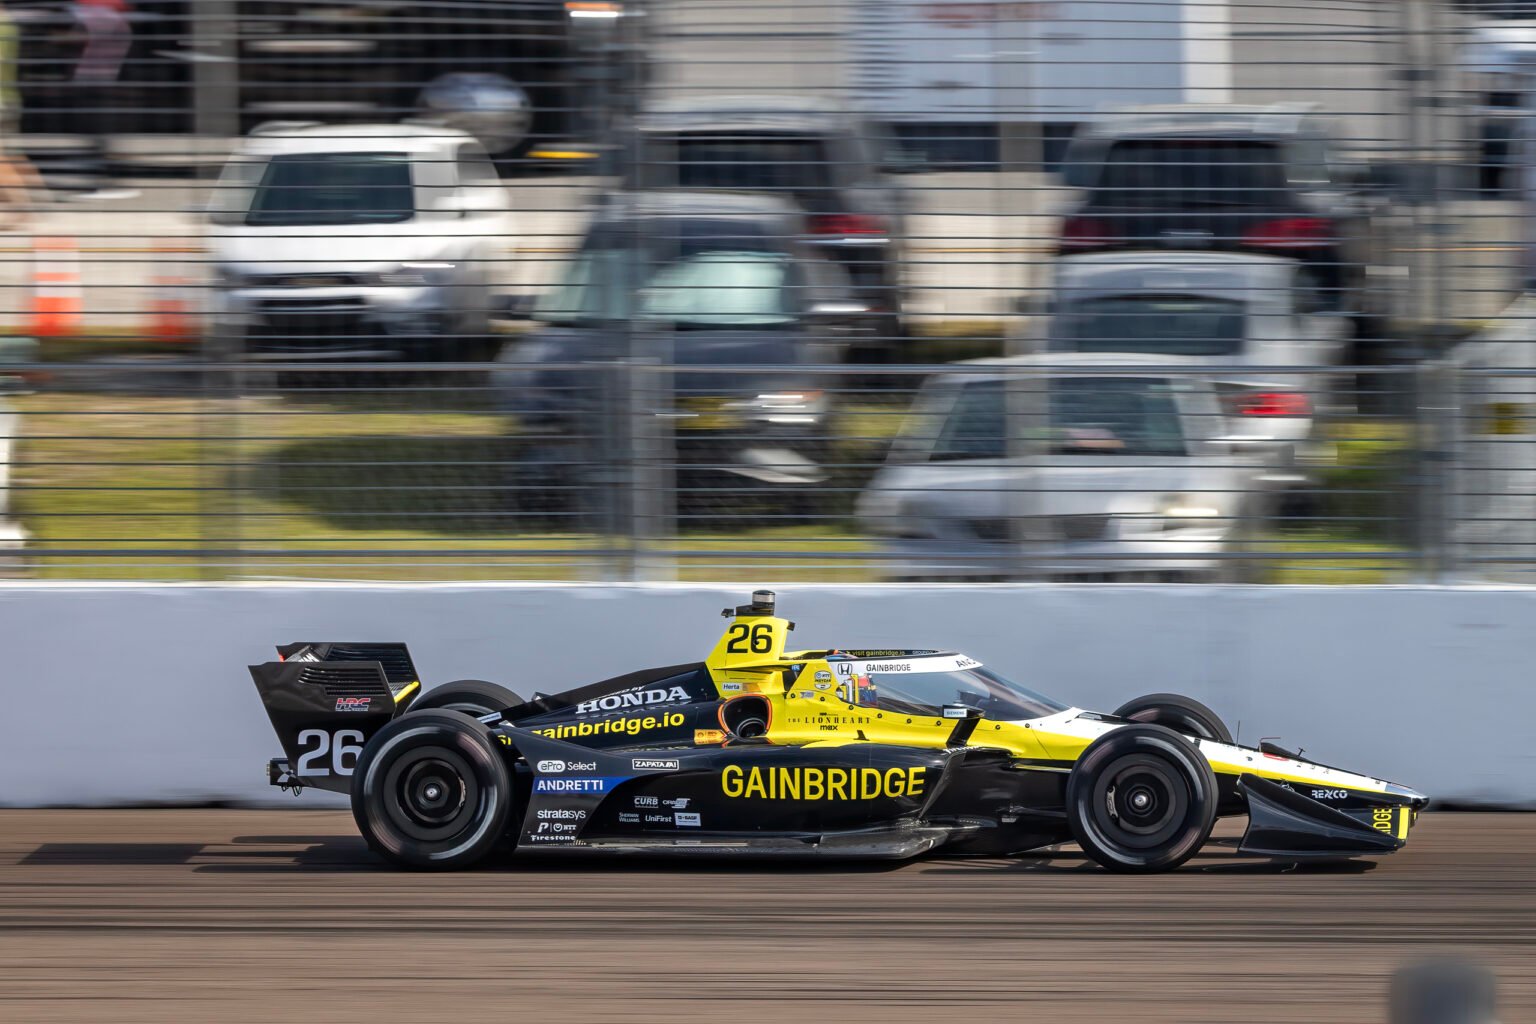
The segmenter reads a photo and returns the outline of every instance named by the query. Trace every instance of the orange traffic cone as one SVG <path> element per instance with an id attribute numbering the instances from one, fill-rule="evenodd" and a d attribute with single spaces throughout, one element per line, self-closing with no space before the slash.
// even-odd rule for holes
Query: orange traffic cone
<path id="1" fill-rule="evenodd" d="M 78 332 L 82 321 L 82 296 L 78 250 L 73 239 L 64 237 L 36 237 L 33 242 L 33 260 L 32 333 L 37 337 L 53 338 L 71 336 Z"/>
<path id="2" fill-rule="evenodd" d="M 156 341 L 171 343 L 182 343 L 194 340 L 199 336 L 197 317 L 195 285 L 175 261 L 176 254 L 186 250 L 166 245 L 157 245 L 155 249 L 155 273 L 150 277 L 151 296 L 148 304 L 149 336 Z"/>

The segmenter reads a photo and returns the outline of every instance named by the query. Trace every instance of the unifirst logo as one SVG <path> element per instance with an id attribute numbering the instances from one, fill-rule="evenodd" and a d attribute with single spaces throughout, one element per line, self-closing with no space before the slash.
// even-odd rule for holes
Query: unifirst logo
<path id="1" fill-rule="evenodd" d="M 729 765 L 721 773 L 721 791 L 728 798 L 805 801 L 870 800 L 881 798 L 920 797 L 924 794 L 927 769 L 922 767 L 878 769 L 874 768 L 754 767 L 748 771 L 737 765 Z"/>
<path id="2" fill-rule="evenodd" d="M 686 701 L 691 698 L 683 686 L 674 686 L 668 689 L 636 690 L 602 697 L 578 703 L 575 710 L 579 714 L 601 711 L 611 711 L 634 707 L 641 707 L 675 701 Z"/>

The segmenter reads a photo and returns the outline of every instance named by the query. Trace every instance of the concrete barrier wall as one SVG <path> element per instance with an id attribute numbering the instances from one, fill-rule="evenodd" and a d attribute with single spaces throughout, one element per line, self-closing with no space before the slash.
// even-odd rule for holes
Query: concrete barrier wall
<path id="1" fill-rule="evenodd" d="M 1320 760 L 1399 781 L 1445 801 L 1536 808 L 1536 681 L 1532 677 L 1536 589 L 1451 588 L 955 587 L 856 587 L 778 586 L 781 613 L 800 623 L 794 639 L 804 645 L 953 647 L 972 654 L 1004 674 L 1070 703 L 1105 711 L 1138 694 L 1172 689 L 1206 701 L 1249 743 L 1271 736 Z M 288 800 L 264 784 L 265 761 L 280 753 L 245 666 L 274 658 L 273 644 L 299 640 L 406 640 L 428 685 L 461 677 L 491 678 L 524 693 L 551 692 L 639 667 L 703 658 L 723 627 L 719 609 L 743 600 L 748 587 L 679 587 L 396 585 L 75 586 L 19 583 L 0 586 L 0 804 L 13 806 Z"/>

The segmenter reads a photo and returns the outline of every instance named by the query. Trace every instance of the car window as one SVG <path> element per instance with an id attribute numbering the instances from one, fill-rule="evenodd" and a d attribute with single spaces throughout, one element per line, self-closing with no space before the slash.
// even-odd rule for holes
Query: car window
<path id="1" fill-rule="evenodd" d="M 225 167 L 212 191 L 209 203 L 209 216 L 214 223 L 227 225 L 243 223 L 251 204 L 251 199 L 267 168 L 267 160 L 235 156 Z"/>
<path id="2" fill-rule="evenodd" d="M 252 192 L 244 223 L 255 226 L 332 225 L 391 223 L 410 220 L 415 211 L 410 162 L 405 153 L 305 153 L 273 156 L 266 164 L 260 180 Z"/>
<path id="3" fill-rule="evenodd" d="M 1049 417 L 1037 436 L 1026 438 L 1049 454 L 1107 456 L 1184 456 L 1188 450 L 1177 395 L 1186 385 L 1165 378 L 1065 377 L 1049 381 Z M 1004 380 L 965 382 L 943 422 L 929 456 L 930 461 L 999 458 L 1006 454 Z"/>
<path id="4" fill-rule="evenodd" d="M 1242 351 L 1246 332 L 1245 305 L 1240 301 L 1200 296 L 1172 295 L 1131 295 L 1088 298 L 1064 303 L 1051 323 L 1050 349 L 1054 351 L 1113 352 L 1199 356 L 1235 355 Z"/>
<path id="5" fill-rule="evenodd" d="M 1176 395 L 1183 387 L 1178 381 L 1162 378 L 1071 377 L 1051 382 L 1047 448 L 1054 454 L 1089 454 L 1111 456 L 1182 456 L 1188 452 Z"/>
<path id="6" fill-rule="evenodd" d="M 784 253 L 723 245 L 691 245 L 666 257 L 653 260 L 639 249 L 598 244 L 586 247 L 568 267 L 559 285 L 544 295 L 535 308 L 534 319 L 557 324 L 619 319 L 631 316 L 668 321 L 681 328 L 705 327 L 728 328 L 766 327 L 794 322 L 795 301 L 792 292 L 795 282 L 790 258 Z"/>
<path id="7" fill-rule="evenodd" d="M 1210 140 L 1118 140 L 1109 148 L 1103 170 L 1093 194 L 1093 205 L 1137 209 L 1194 209 L 1245 206 L 1274 206 L 1282 201 L 1287 177 L 1279 147 L 1271 142 Z"/>
<path id="8" fill-rule="evenodd" d="M 641 318 L 669 321 L 682 326 L 733 326 L 766 325 L 785 322 L 791 316 L 787 293 L 789 260 L 780 254 L 759 252 L 715 251 L 700 253 L 668 263 L 657 269 L 650 277 L 640 295 L 636 314 Z"/>
<path id="9" fill-rule="evenodd" d="M 809 210 L 820 211 L 834 206 L 835 177 L 824 139 L 803 134 L 735 132 L 731 133 L 688 133 L 649 137 L 642 159 L 641 177 L 651 187 L 703 188 L 790 193 Z"/>
<path id="10" fill-rule="evenodd" d="M 1305 188 L 1318 188 L 1329 184 L 1330 174 L 1327 143 L 1321 138 L 1304 136 L 1295 140 L 1290 146 L 1289 175 L 1292 184 Z"/>
<path id="11" fill-rule="evenodd" d="M 929 456 L 931 461 L 1000 458 L 1006 454 L 1005 427 L 1005 395 L 1002 380 L 967 382 L 961 385 L 952 407 L 939 426 L 939 434 Z"/>

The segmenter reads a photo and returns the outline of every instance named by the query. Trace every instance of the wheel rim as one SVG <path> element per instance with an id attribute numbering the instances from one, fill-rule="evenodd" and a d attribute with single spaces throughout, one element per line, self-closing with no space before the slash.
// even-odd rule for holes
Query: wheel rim
<path id="1" fill-rule="evenodd" d="M 454 837 L 473 823 L 482 791 L 468 762 L 455 751 L 436 746 L 419 748 L 405 753 L 389 767 L 384 778 L 385 809 L 392 825 L 410 839 L 421 842 L 435 842 Z"/>
<path id="2" fill-rule="evenodd" d="M 1093 816 L 1104 835 L 1118 845 L 1136 849 L 1150 849 L 1163 844 L 1183 827 L 1190 801 L 1189 785 L 1175 769 L 1160 759 L 1141 755 L 1128 755 L 1110 764 L 1096 782 L 1093 794 Z"/>

